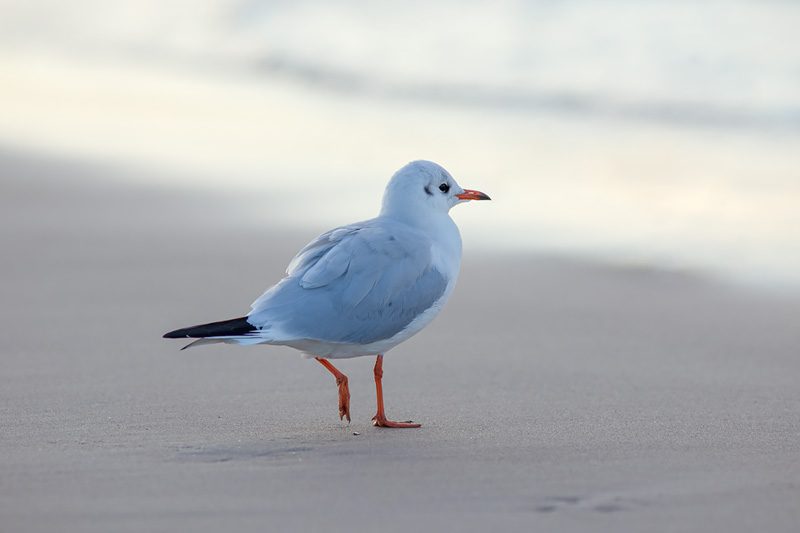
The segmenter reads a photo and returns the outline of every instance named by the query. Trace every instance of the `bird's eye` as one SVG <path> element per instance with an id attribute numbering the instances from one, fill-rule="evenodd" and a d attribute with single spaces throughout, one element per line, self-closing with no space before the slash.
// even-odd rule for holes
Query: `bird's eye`
<path id="1" fill-rule="evenodd" d="M 450 187 L 447 183 L 443 183 L 439 186 L 439 190 L 445 193 L 446 193 L 449 191 Z"/>

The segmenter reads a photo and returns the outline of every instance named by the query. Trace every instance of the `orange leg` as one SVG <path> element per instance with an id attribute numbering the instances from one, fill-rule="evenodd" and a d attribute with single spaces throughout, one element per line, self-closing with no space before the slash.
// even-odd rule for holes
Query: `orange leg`
<path id="1" fill-rule="evenodd" d="M 325 359 L 319 358 L 315 359 L 329 370 L 335 377 L 339 395 L 339 406 L 340 420 L 342 420 L 345 416 L 350 423 L 349 403 L 350 397 L 348 383 L 348 378 Z"/>
<path id="2" fill-rule="evenodd" d="M 388 421 L 385 415 L 382 388 L 382 379 L 383 373 L 382 369 L 383 355 L 378 355 L 374 369 L 374 375 L 376 387 L 377 403 L 377 413 L 373 418 L 373 424 L 378 427 L 401 428 L 411 428 L 420 427 L 420 424 L 415 424 L 410 421 L 402 422 Z"/>

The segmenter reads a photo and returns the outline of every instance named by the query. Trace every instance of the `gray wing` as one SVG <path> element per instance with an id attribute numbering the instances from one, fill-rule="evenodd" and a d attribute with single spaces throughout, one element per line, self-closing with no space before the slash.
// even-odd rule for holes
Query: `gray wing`
<path id="1" fill-rule="evenodd" d="M 402 330 L 444 294 L 448 282 L 444 275 L 431 265 L 431 242 L 425 235 L 406 226 L 381 219 L 372 220 L 335 229 L 322 235 L 308 245 L 293 259 L 287 270 L 288 276 L 254 302 L 247 321 L 262 330 L 264 336 L 280 340 L 312 339 L 329 342 L 364 344 L 389 338 Z"/>

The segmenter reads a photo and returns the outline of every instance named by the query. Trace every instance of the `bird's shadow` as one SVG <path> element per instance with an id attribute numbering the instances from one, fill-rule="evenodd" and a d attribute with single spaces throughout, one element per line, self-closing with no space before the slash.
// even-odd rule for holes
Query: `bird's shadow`
<path id="1" fill-rule="evenodd" d="M 627 511 L 637 507 L 648 505 L 647 501 L 639 498 L 627 497 L 622 495 L 606 494 L 601 494 L 596 495 L 568 496 L 553 496 L 540 501 L 534 506 L 533 510 L 538 513 L 546 513 L 576 511 L 588 511 L 602 513 L 613 513 L 623 511 Z"/>
<path id="2" fill-rule="evenodd" d="M 176 461 L 211 463 L 220 463 L 232 461 L 247 460 L 266 458 L 281 461 L 290 461 L 299 460 L 301 456 L 315 449 L 311 446 L 270 446 L 270 443 L 254 443 L 250 444 L 240 444 L 223 447 L 187 446 L 180 447 L 177 452 Z"/>

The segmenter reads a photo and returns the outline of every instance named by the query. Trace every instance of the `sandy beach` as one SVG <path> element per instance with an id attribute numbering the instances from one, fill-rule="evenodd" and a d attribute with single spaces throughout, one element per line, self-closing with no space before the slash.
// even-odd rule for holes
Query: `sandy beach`
<path id="1" fill-rule="evenodd" d="M 385 430 L 369 425 L 374 412 L 373 357 L 343 361 L 339 368 L 350 377 L 353 423 L 338 421 L 334 380 L 320 365 L 284 348 L 212 346 L 180 352 L 181 343 L 161 339 L 163 332 L 191 324 L 241 316 L 261 291 L 279 279 L 290 258 L 315 234 L 274 227 L 240 227 L 225 221 L 233 215 L 224 198 L 103 182 L 100 176 L 115 169 L 63 160 L 48 160 L 1 151 L 0 156 L 0 313 L 4 324 L 0 331 L 0 530 L 9 532 L 192 531 L 750 531 L 791 532 L 800 524 L 800 296 L 725 285 L 708 278 L 652 269 L 603 266 L 529 254 L 488 255 L 471 247 L 467 234 L 459 285 L 445 310 L 430 327 L 386 356 L 384 384 L 389 417 L 423 423 L 418 430 Z"/>

